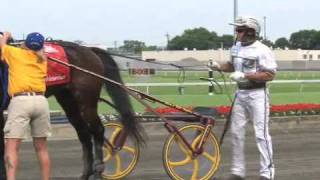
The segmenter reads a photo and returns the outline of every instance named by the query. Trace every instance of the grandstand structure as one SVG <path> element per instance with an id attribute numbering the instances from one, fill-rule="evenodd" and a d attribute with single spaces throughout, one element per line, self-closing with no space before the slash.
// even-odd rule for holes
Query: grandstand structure
<path id="1" fill-rule="evenodd" d="M 153 61 L 163 63 L 179 65 L 183 67 L 190 67 L 190 69 L 199 70 L 208 70 L 205 67 L 209 60 L 210 59 L 220 62 L 227 62 L 230 58 L 230 49 L 220 49 L 215 50 L 195 50 L 197 49 L 189 50 L 188 49 L 182 50 L 170 50 L 148 51 L 142 51 L 141 57 L 136 55 L 113 56 L 119 66 L 121 70 L 144 69 L 169 70 L 177 70 L 177 68 L 169 65 L 162 65 L 133 60 L 132 57 L 138 59 L 146 61 Z M 278 66 L 278 70 L 299 71 L 305 71 L 320 70 L 320 50 L 305 50 L 299 49 L 295 50 L 283 49 L 273 49 Z M 94 47 L 98 47 L 102 49 L 107 49 L 106 45 L 100 44 L 85 44 L 85 46 Z M 127 58 L 124 56 L 130 56 L 131 58 Z M 119 54 L 123 55 L 121 52 Z"/>

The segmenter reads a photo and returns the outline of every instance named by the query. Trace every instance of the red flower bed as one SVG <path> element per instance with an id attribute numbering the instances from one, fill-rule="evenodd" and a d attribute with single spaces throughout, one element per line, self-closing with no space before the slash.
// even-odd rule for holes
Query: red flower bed
<path id="1" fill-rule="evenodd" d="M 320 114 L 320 104 L 304 104 L 300 103 L 302 104 L 294 104 L 276 105 L 272 105 L 270 109 L 270 112 L 272 116 L 297 115 L 301 115 L 301 114 L 305 115 L 309 115 Z M 231 107 L 229 106 L 218 106 L 212 108 L 216 108 L 220 116 L 224 117 L 226 115 L 230 112 Z M 164 114 L 168 113 L 179 112 L 179 110 L 169 107 L 159 107 L 154 110 L 159 113 Z M 190 106 L 189 106 L 184 108 L 191 110 L 194 108 Z"/>
<path id="2" fill-rule="evenodd" d="M 319 114 L 320 112 L 320 104 L 304 104 L 300 103 L 302 104 L 295 104 L 277 105 L 272 105 L 271 108 L 271 115 L 302 115 L 300 114 L 308 115 Z"/>

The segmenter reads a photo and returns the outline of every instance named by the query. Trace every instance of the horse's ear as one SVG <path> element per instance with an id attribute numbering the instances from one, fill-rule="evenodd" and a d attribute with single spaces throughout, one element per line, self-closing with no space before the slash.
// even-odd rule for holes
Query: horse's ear
<path id="1" fill-rule="evenodd" d="M 7 41 L 6 43 L 9 44 L 11 44 L 15 42 L 15 41 L 11 36 Z M 0 34 L 2 37 L 4 33 L 2 32 L 0 32 Z"/>
<path id="2" fill-rule="evenodd" d="M 48 37 L 44 40 L 47 41 L 53 41 L 53 38 L 52 37 Z"/>
<path id="3" fill-rule="evenodd" d="M 12 44 L 16 42 L 13 38 L 9 38 L 7 41 L 7 44 Z"/>

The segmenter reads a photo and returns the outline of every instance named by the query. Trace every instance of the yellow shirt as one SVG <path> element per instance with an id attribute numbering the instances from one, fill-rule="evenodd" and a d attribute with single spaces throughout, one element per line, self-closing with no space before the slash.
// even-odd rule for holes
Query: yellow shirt
<path id="1" fill-rule="evenodd" d="M 15 47 L 7 45 L 4 45 L 1 50 L 2 54 L 1 60 L 6 62 L 9 67 L 9 81 L 8 92 L 11 97 L 14 93 L 29 92 L 45 92 L 46 88 L 45 82 L 45 78 L 47 74 L 47 61 L 38 62 L 38 57 L 33 51 Z"/>

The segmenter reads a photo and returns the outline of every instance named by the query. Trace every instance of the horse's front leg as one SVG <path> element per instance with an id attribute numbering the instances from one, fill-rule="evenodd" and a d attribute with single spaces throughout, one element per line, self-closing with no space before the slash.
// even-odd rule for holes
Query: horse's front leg
<path id="1" fill-rule="evenodd" d="M 71 94 L 69 94 L 64 91 L 63 90 L 61 94 L 56 94 L 56 98 L 60 104 L 63 108 L 70 122 L 76 130 L 77 134 L 82 146 L 83 156 L 83 170 L 82 174 L 80 178 L 82 180 L 88 180 L 89 178 L 93 173 L 93 166 L 92 168 L 93 160 L 93 147 L 91 139 L 92 137 L 89 131 L 88 125 L 83 119 L 81 115 L 81 111 L 78 108 L 76 101 L 72 98 Z"/>
<path id="2" fill-rule="evenodd" d="M 6 180 L 6 173 L 4 157 L 4 132 L 3 134 L 4 122 L 3 111 L 1 111 L 0 114 L 0 180 Z"/>

